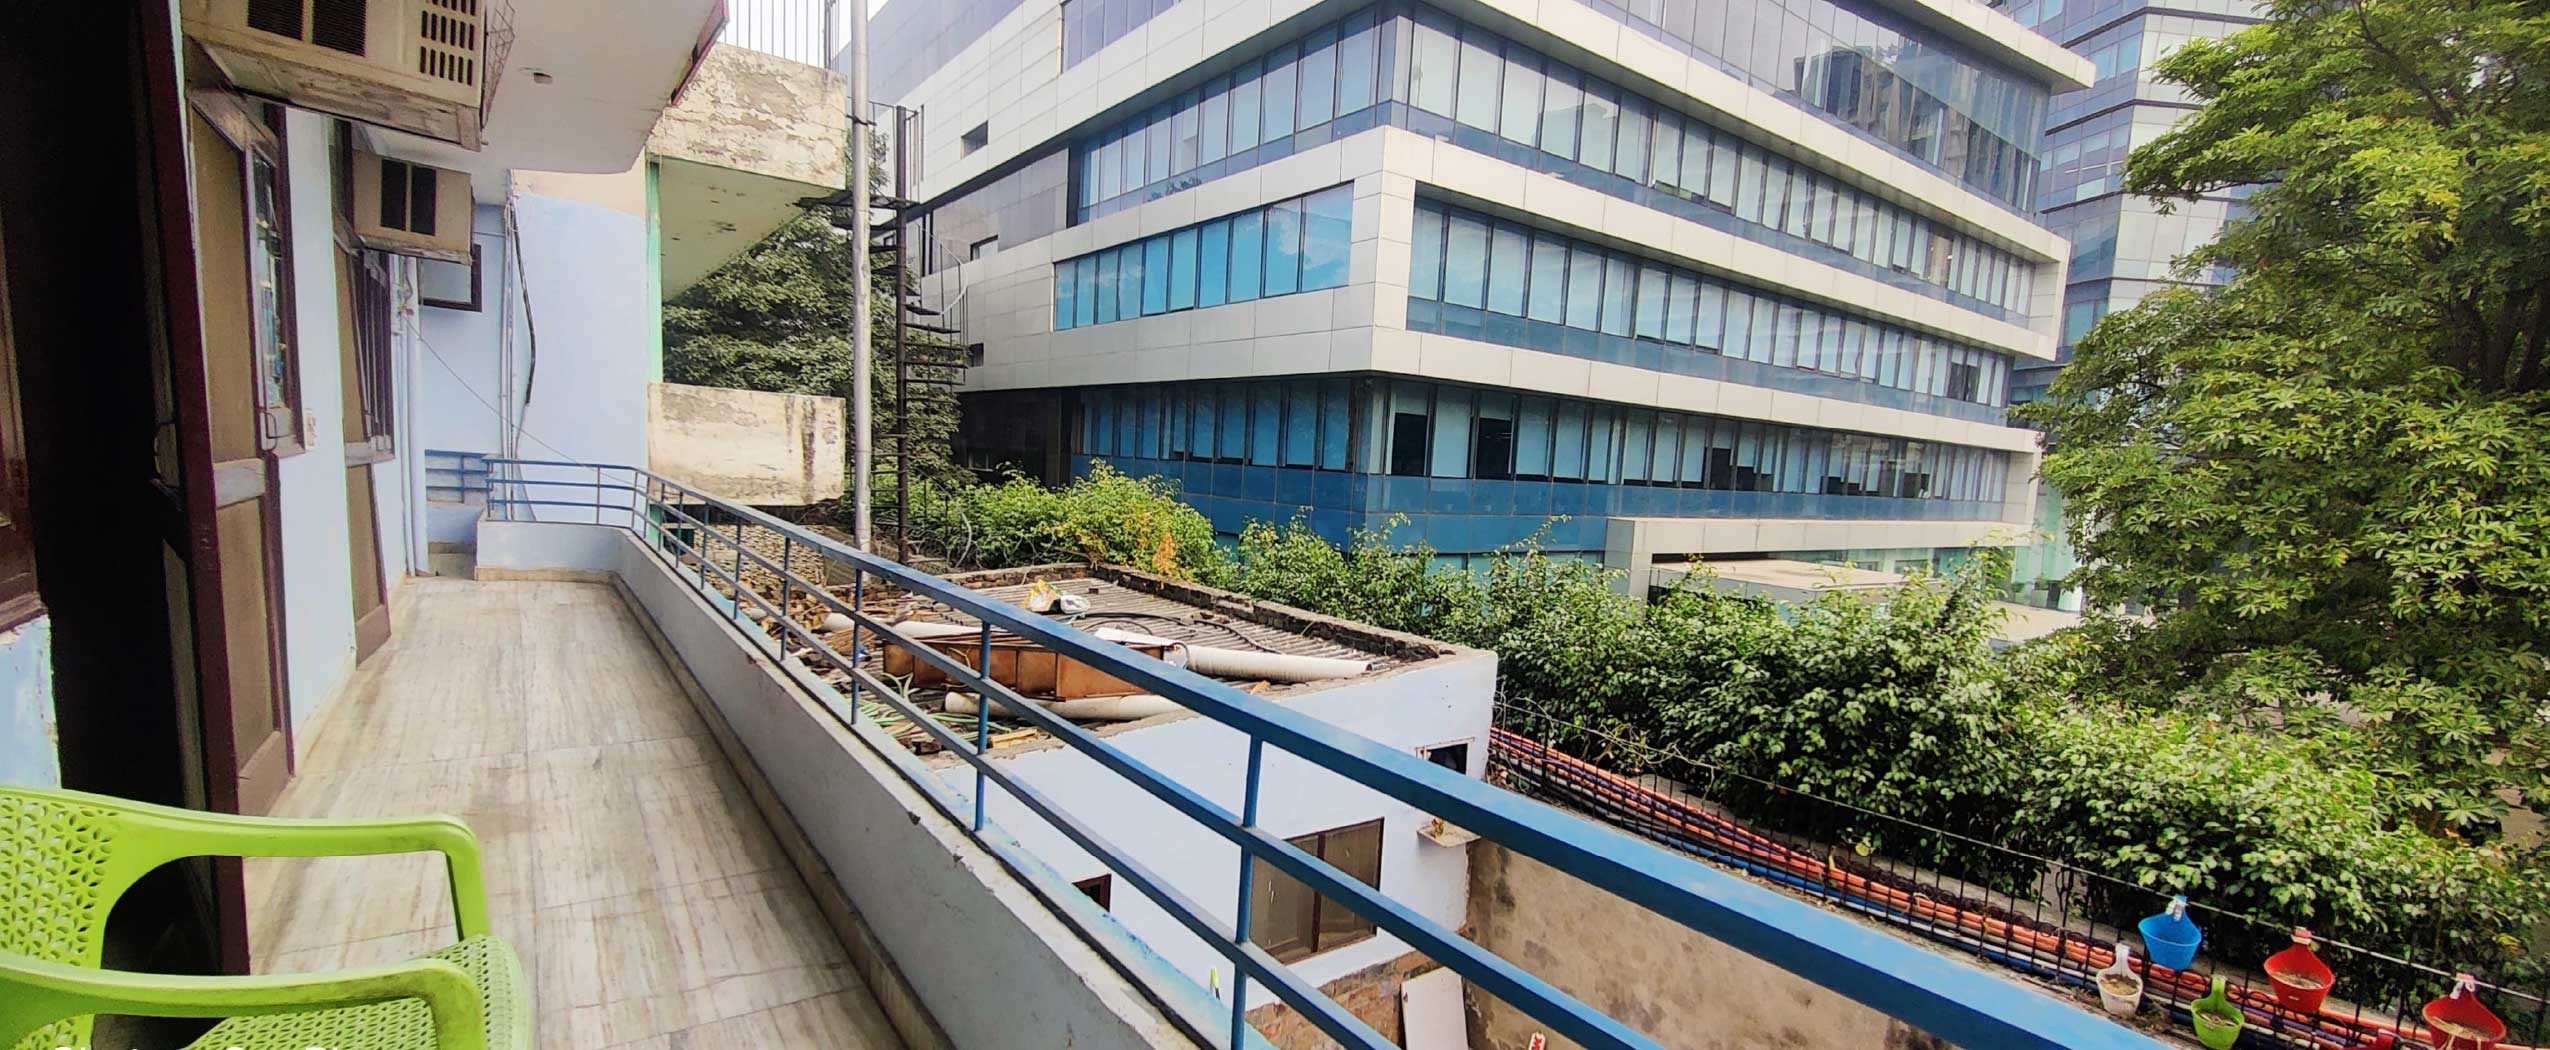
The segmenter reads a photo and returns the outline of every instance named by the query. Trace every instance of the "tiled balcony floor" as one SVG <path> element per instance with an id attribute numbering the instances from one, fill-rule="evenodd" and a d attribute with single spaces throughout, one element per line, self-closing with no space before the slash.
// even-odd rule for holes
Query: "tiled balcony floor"
<path id="1" fill-rule="evenodd" d="M 366 816 L 445 812 L 461 816 L 482 840 L 495 930 L 522 954 L 534 999 L 540 1048 L 780 1046 L 862 1048 L 899 1045 L 815 904 L 633 614 L 605 584 L 412 580 L 397 593 L 393 642 L 367 662 L 312 735 L 304 728 L 299 774 L 277 804 L 278 815 Z M 316 970 L 405 959 L 450 942 L 451 914 L 439 857 L 419 856 L 249 862 L 252 947 L 261 972 Z"/>

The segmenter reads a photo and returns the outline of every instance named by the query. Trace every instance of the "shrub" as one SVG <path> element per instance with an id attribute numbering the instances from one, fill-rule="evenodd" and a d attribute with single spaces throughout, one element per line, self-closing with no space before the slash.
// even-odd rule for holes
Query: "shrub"
<path id="1" fill-rule="evenodd" d="M 1173 485 L 1157 478 L 1131 479 L 1101 462 L 1086 476 L 1059 490 L 1048 489 L 1030 479 L 1014 476 L 999 484 L 943 488 L 928 485 L 914 491 L 912 526 L 925 545 L 959 566 L 998 568 L 1057 561 L 1084 560 L 1129 565 L 1172 578 L 1225 582 L 1228 558 L 1216 544 L 1211 523 L 1176 497 Z"/>

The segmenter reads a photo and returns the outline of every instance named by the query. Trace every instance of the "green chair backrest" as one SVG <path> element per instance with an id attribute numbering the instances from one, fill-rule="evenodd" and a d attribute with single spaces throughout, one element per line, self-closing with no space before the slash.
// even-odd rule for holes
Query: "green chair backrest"
<path id="1" fill-rule="evenodd" d="M 172 857 L 165 847 L 154 849 L 121 812 L 60 794 L 0 785 L 0 888 L 0 949 L 52 962 L 93 967 L 101 963 L 106 922 L 115 902 L 139 877 Z M 55 1024 L 20 1044 L 20 1049 L 88 1046 L 91 1019 L 82 1017 Z"/>

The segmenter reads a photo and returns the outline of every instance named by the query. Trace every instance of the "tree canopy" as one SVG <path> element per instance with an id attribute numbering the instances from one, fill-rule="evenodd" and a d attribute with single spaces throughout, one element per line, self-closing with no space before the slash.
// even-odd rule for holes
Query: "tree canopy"
<path id="1" fill-rule="evenodd" d="M 2181 267 L 2228 266 L 2224 287 L 2165 291 L 2106 318 L 2082 340 L 2046 400 L 2025 411 L 2050 433 L 2044 477 L 2064 493 L 2092 602 L 2151 613 L 2100 625 L 2106 681 L 2158 703 L 2209 705 L 2220 714 L 2343 741 L 2418 786 L 2406 803 L 2432 826 L 2491 832 L 2510 788 L 2550 798 L 2550 667 L 2541 649 L 2550 618 L 2550 218 L 2550 27 L 2537 3 L 2439 0 L 2269 0 L 2263 23 L 2221 40 L 2192 42 L 2157 66 L 2203 104 L 2176 128 L 2131 155 L 2126 190 L 2170 201 L 2245 189 L 2248 213 Z"/>

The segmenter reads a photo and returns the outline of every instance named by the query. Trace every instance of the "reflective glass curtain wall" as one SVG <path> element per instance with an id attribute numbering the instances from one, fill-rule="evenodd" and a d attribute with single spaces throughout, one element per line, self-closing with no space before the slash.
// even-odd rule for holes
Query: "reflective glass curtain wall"
<path id="1" fill-rule="evenodd" d="M 1111 213 L 1383 123 L 1420 131 L 1668 212 L 2007 320 L 2023 322 L 2034 290 L 2035 266 L 2012 252 L 1938 226 L 1921 215 L 1785 158 L 1646 96 L 1635 94 L 1423 5 L 1385 5 L 1324 25 L 1080 141 L 1074 148 L 1072 209 L 1076 222 Z"/>
<path id="2" fill-rule="evenodd" d="M 1312 194 L 1182 228 L 1055 263 L 1054 330 L 1059 330 L 1344 286 L 1347 277 L 1352 234 L 1352 185 L 1340 185 Z"/>

